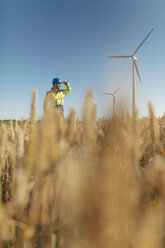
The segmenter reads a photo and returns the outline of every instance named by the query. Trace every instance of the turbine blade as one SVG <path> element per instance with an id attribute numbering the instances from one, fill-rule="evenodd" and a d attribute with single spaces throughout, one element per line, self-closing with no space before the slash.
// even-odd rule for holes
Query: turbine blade
<path id="1" fill-rule="evenodd" d="M 120 88 L 120 87 L 116 90 L 115 90 L 113 94 L 115 95 Z"/>
<path id="2" fill-rule="evenodd" d="M 113 95 L 110 93 L 103 93 L 107 95 Z"/>
<path id="3" fill-rule="evenodd" d="M 116 104 L 115 96 L 113 96 L 114 102 Z"/>
<path id="4" fill-rule="evenodd" d="M 125 55 L 127 56 L 107 56 L 107 58 L 128 58 L 132 56 L 129 55 Z"/>
<path id="5" fill-rule="evenodd" d="M 136 71 L 140 82 L 141 82 L 140 74 L 139 73 L 136 61 L 133 60 L 133 62 L 135 66 Z"/>
<path id="6" fill-rule="evenodd" d="M 140 44 L 137 48 L 132 55 L 133 57 L 136 53 L 140 48 L 149 36 L 153 31 L 153 29 L 152 29 L 142 42 Z"/>

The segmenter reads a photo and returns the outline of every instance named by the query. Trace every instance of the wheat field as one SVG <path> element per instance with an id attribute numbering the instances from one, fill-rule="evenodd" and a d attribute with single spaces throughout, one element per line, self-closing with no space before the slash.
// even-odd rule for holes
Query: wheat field
<path id="1" fill-rule="evenodd" d="M 36 108 L 35 104 L 36 92 L 34 92 L 33 97 L 30 120 L 17 122 L 0 123 L 0 247 L 33 248 L 110 248 L 160 248 L 164 247 L 165 233 L 164 213 L 165 205 L 165 116 L 155 119 L 153 105 L 149 104 L 150 118 L 139 118 L 137 114 L 132 118 L 127 114 L 119 114 L 112 118 L 101 120 L 96 120 L 97 107 L 90 97 L 85 98 L 82 121 L 77 120 L 75 111 L 71 110 L 70 115 L 66 118 L 58 111 L 50 108 L 39 121 L 36 121 Z"/>

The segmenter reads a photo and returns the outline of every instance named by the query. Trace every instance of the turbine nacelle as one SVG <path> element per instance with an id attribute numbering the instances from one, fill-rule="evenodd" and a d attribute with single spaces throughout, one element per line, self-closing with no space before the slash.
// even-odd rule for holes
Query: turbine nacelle
<path id="1" fill-rule="evenodd" d="M 137 61 L 137 57 L 133 56 L 132 55 L 132 59 L 135 61 Z"/>

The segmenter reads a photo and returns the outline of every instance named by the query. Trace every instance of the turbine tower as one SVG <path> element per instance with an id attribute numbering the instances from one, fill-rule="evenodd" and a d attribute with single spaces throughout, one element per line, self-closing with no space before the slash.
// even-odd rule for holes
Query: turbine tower
<path id="1" fill-rule="evenodd" d="M 114 108 L 116 107 L 114 107 L 116 103 L 115 96 L 115 95 L 120 88 L 120 87 L 117 89 L 112 93 L 104 93 L 104 94 L 113 96 L 113 118 L 114 116 Z"/>
<path id="2" fill-rule="evenodd" d="M 138 59 L 135 56 L 135 55 L 140 48 L 146 40 L 150 35 L 152 33 L 153 29 L 149 32 L 149 33 L 136 49 L 133 53 L 134 54 L 129 55 L 119 56 L 108 56 L 108 58 L 131 58 L 132 60 L 132 74 L 133 72 L 132 77 L 132 114 L 134 117 L 135 109 L 135 70 L 136 70 L 140 83 L 141 81 L 141 80 L 137 65 L 136 60 Z"/>

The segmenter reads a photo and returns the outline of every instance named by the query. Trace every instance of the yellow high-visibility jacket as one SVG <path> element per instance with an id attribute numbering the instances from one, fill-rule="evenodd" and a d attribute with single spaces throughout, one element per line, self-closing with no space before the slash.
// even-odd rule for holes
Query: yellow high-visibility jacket
<path id="1" fill-rule="evenodd" d="M 47 92 L 44 102 L 44 111 L 46 111 L 47 107 L 48 109 L 49 104 L 53 104 L 55 106 L 60 106 L 62 105 L 63 107 L 64 103 L 64 95 L 68 94 L 71 90 L 70 84 L 68 82 L 66 85 L 67 89 L 63 90 L 60 89 L 56 91 L 52 90 Z"/>

